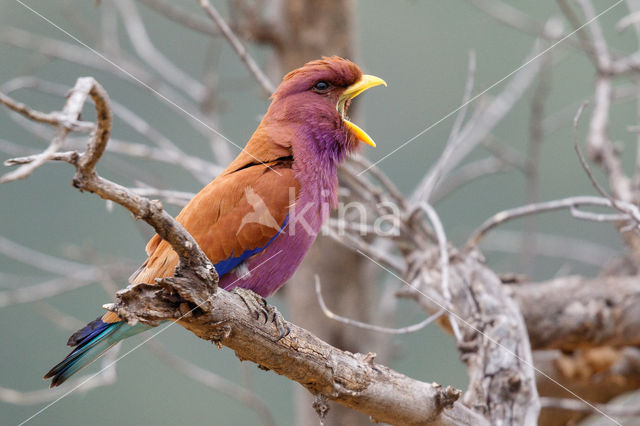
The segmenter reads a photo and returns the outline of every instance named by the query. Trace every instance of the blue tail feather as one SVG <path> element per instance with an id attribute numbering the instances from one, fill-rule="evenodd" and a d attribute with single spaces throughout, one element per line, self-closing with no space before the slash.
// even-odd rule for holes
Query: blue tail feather
<path id="1" fill-rule="evenodd" d="M 51 378 L 51 388 L 61 384 L 78 371 L 90 364 L 106 351 L 120 341 L 126 338 L 142 332 L 151 327 L 140 323 L 133 326 L 128 325 L 126 322 L 108 323 L 102 322 L 99 318 L 90 323 L 82 329 L 73 334 L 69 339 L 68 344 L 75 347 L 73 351 L 63 360 L 52 368 L 44 377 L 46 379 Z"/>

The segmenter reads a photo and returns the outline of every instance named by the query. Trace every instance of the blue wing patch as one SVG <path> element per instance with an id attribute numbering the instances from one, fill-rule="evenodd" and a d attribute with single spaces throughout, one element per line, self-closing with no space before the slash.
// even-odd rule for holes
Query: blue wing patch
<path id="1" fill-rule="evenodd" d="M 214 266 L 220 278 L 221 277 L 231 271 L 245 260 L 263 250 L 272 243 L 275 239 L 282 231 L 288 223 L 289 215 L 287 214 L 284 220 L 282 225 L 279 230 L 264 246 L 260 247 L 254 249 L 246 250 L 236 257 L 233 256 L 233 254 L 228 258 L 215 264 Z"/>

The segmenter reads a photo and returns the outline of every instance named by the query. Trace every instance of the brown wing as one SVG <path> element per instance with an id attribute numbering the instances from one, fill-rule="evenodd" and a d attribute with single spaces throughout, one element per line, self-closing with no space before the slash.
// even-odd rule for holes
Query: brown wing
<path id="1" fill-rule="evenodd" d="M 284 158 L 264 164 L 245 164 L 236 169 L 230 168 L 204 188 L 188 203 L 176 218 L 195 239 L 214 265 L 233 256 L 238 256 L 247 250 L 263 247 L 277 234 L 284 221 L 293 200 L 290 200 L 290 187 L 295 197 L 299 192 L 299 185 L 292 171 L 290 158 Z M 153 283 L 156 278 L 172 276 L 178 261 L 178 256 L 166 241 L 155 235 L 149 242 L 146 249 L 149 257 L 130 279 L 132 283 Z"/>

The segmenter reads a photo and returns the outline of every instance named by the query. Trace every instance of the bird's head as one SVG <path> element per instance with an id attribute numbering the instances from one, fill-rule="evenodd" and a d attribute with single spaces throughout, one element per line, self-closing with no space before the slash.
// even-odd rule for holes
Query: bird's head
<path id="1" fill-rule="evenodd" d="M 351 61 L 334 56 L 309 62 L 302 67 L 288 73 L 272 97 L 272 104 L 268 113 L 273 119 L 294 124 L 310 135 L 313 143 L 329 145 L 315 148 L 345 151 L 350 151 L 358 145 L 358 140 L 375 147 L 375 144 L 370 136 L 347 118 L 347 111 L 352 99 L 369 88 L 386 83 L 378 77 L 363 74 L 359 67 Z"/>

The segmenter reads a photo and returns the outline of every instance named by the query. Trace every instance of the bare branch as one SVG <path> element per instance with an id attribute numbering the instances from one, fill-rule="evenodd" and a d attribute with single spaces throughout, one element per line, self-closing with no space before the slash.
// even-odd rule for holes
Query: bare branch
<path id="1" fill-rule="evenodd" d="M 119 11 L 125 28 L 128 34 L 133 47 L 141 58 L 153 69 L 161 75 L 175 87 L 181 89 L 197 102 L 202 102 L 205 93 L 205 89 L 204 85 L 181 69 L 160 52 L 153 44 L 146 31 L 146 29 L 134 3 L 130 0 L 116 0 L 115 4 Z"/>
<path id="2" fill-rule="evenodd" d="M 0 235 L 0 253 L 6 256 L 39 269 L 39 270 L 49 272 L 60 275 L 65 275 L 72 271 L 83 270 L 88 268 L 92 265 L 88 265 L 49 255 L 43 253 L 12 241 Z"/>
<path id="3" fill-rule="evenodd" d="M 508 291 L 516 300 L 525 319 L 532 347 L 536 349 L 561 349 L 567 351 L 583 348 L 611 345 L 616 346 L 632 346 L 640 344 L 640 329 L 637 325 L 640 312 L 640 288 L 637 277 L 599 277 L 591 279 L 574 276 L 559 278 L 545 282 L 520 284 L 508 286 Z"/>
<path id="4" fill-rule="evenodd" d="M 461 166 L 454 170 L 438 187 L 432 194 L 430 198 L 435 205 L 450 195 L 458 189 L 483 177 L 506 172 L 510 170 L 512 166 L 501 159 L 493 157 L 488 157 L 483 159 L 471 162 Z"/>
<path id="5" fill-rule="evenodd" d="M 119 345 L 107 353 L 102 359 L 100 372 L 97 374 L 92 374 L 82 375 L 76 378 L 70 380 L 58 387 L 51 389 L 43 389 L 25 392 L 5 387 L 0 387 L 0 401 L 11 404 L 20 405 L 31 405 L 54 401 L 60 398 L 72 390 L 77 388 L 77 392 L 85 393 L 100 387 L 110 385 L 116 382 L 117 373 L 113 362 L 118 357 Z"/>
<path id="6" fill-rule="evenodd" d="M 70 127 L 70 131 L 83 132 L 91 132 L 94 128 L 93 123 L 78 121 L 65 116 L 65 113 L 56 111 L 49 113 L 44 113 L 34 110 L 23 104 L 0 92 L 0 102 L 12 110 L 18 112 L 31 120 L 56 126 L 63 125 Z"/>
<path id="7" fill-rule="evenodd" d="M 540 177 L 539 172 L 541 153 L 544 138 L 543 119 L 545 111 L 545 104 L 549 95 L 551 86 L 551 65 L 552 57 L 550 52 L 541 57 L 542 63 L 535 92 L 532 98 L 529 125 L 529 137 L 527 143 L 526 160 L 524 172 L 526 177 L 525 190 L 525 200 L 527 204 L 539 201 L 539 195 L 540 191 L 539 184 Z M 531 216 L 525 219 L 524 227 L 527 237 L 523 239 L 521 261 L 524 273 L 532 274 L 534 266 L 534 254 L 536 243 L 536 235 L 537 225 L 535 217 Z"/>
<path id="8" fill-rule="evenodd" d="M 501 224 L 516 218 L 539 213 L 557 210 L 568 209 L 585 205 L 590 205 L 608 207 L 615 207 L 609 199 L 590 196 L 577 196 L 562 199 L 531 204 L 503 211 L 496 214 L 487 220 L 474 232 L 465 245 L 465 250 L 468 250 L 476 246 L 483 237 L 492 229 Z M 632 204 L 618 201 L 618 207 L 628 215 L 628 219 L 633 220 L 637 223 L 640 223 L 640 210 Z"/>
<path id="9" fill-rule="evenodd" d="M 108 96 L 102 87 L 91 77 L 79 78 L 75 89 L 67 104 L 72 111 L 80 111 L 87 96 L 91 96 L 94 102 L 97 113 L 96 129 L 89 142 L 85 153 L 76 157 L 72 163 L 76 168 L 76 174 L 72 183 L 79 189 L 95 193 L 105 199 L 116 202 L 129 210 L 137 218 L 142 218 L 147 222 L 152 225 L 158 234 L 170 243 L 180 258 L 180 267 L 191 267 L 195 273 L 216 276 L 215 270 L 207 258 L 202 252 L 193 238 L 186 232 L 182 226 L 163 210 L 159 202 L 153 202 L 134 194 L 122 186 L 100 177 L 94 170 L 95 166 L 104 152 L 110 135 L 112 119 Z M 69 130 L 63 127 L 64 137 Z M 36 161 L 21 167 L 33 166 Z"/>
<path id="10" fill-rule="evenodd" d="M 160 360 L 182 374 L 196 382 L 200 383 L 215 391 L 231 397 L 255 411 L 262 423 L 267 426 L 275 426 L 276 424 L 268 405 L 253 392 L 208 370 L 199 367 L 182 358 L 175 355 L 166 350 L 159 344 L 150 340 L 146 345 Z"/>
<path id="11" fill-rule="evenodd" d="M 450 280 L 449 265 L 449 254 L 447 244 L 447 240 L 443 226 L 436 211 L 427 203 L 423 201 L 418 204 L 419 209 L 425 212 L 434 229 L 437 239 L 440 258 L 441 283 L 440 287 L 446 304 L 445 307 L 448 313 L 448 318 L 452 328 L 455 337 L 458 342 L 462 341 L 462 337 L 456 316 L 452 312 L 455 308 L 452 303 L 452 299 L 449 281 Z"/>
<path id="12" fill-rule="evenodd" d="M 536 255 L 571 260 L 598 267 L 603 267 L 606 262 L 620 255 L 621 253 L 606 246 L 586 240 L 578 239 L 550 234 L 545 234 L 537 233 L 537 238 Z M 523 233 L 516 231 L 503 230 L 495 230 L 483 240 L 482 247 L 484 251 L 499 251 L 513 253 L 520 253 L 522 246 Z"/>
<path id="13" fill-rule="evenodd" d="M 447 141 L 447 147 L 456 145 L 458 139 L 461 127 L 464 121 L 473 89 L 475 79 L 476 65 L 476 58 L 475 53 L 472 49 L 469 53 L 467 79 L 463 95 L 462 102 L 463 107 L 461 108 L 456 117 Z M 412 203 L 417 204 L 420 200 L 429 201 L 432 194 L 440 178 L 445 164 L 444 161 L 439 161 L 430 172 L 426 174 L 416 188 L 411 198 Z"/>
<path id="14" fill-rule="evenodd" d="M 267 96 L 271 95 L 275 91 L 276 87 L 266 75 L 262 71 L 253 58 L 249 54 L 246 48 L 232 30 L 214 6 L 212 6 L 208 0 L 199 0 L 200 5 L 211 19 L 215 22 L 222 34 L 229 42 L 231 46 L 241 60 L 246 66 L 259 84 Z"/>
<path id="15" fill-rule="evenodd" d="M 218 36 L 221 34 L 215 29 L 217 28 L 208 21 L 201 19 L 197 16 L 184 12 L 181 8 L 173 6 L 170 2 L 166 2 L 163 0 L 138 0 L 139 2 L 160 13 L 169 19 L 179 24 L 184 27 L 212 36 Z"/>
<path id="16" fill-rule="evenodd" d="M 596 412 L 593 405 L 588 405 L 579 400 L 566 398 L 559 398 L 541 397 L 540 399 L 543 407 L 559 408 L 565 410 L 573 411 Z M 635 407 L 607 404 L 594 404 L 600 411 L 604 412 L 610 416 L 617 417 L 631 417 L 640 416 L 640 409 Z"/>
<path id="17" fill-rule="evenodd" d="M 435 186 L 449 174 L 480 143 L 484 140 L 491 131 L 504 117 L 514 104 L 524 93 L 533 81 L 539 70 L 540 66 L 539 61 L 530 61 L 539 51 L 539 43 L 536 43 L 532 52 L 525 62 L 526 66 L 521 67 L 513 76 L 500 94 L 492 100 L 486 107 L 477 110 L 475 114 L 468 120 L 456 140 L 446 146 L 438 161 L 429 172 L 432 177 L 427 179 L 433 182 L 428 185 Z"/>
<path id="18" fill-rule="evenodd" d="M 317 298 L 323 312 L 328 318 L 350 325 L 367 330 L 377 332 L 389 334 L 407 334 L 419 331 L 439 318 L 446 312 L 442 309 L 436 313 L 428 317 L 424 320 L 418 323 L 408 326 L 400 328 L 389 328 L 366 323 L 341 316 L 334 313 L 328 308 L 322 296 L 320 280 L 318 274 L 315 277 L 315 286 Z"/>
<path id="19" fill-rule="evenodd" d="M 592 49 L 598 70 L 601 72 L 605 72 L 610 68 L 611 62 L 611 57 L 604 37 L 602 28 L 599 21 L 596 19 L 596 15 L 590 0 L 578 0 L 578 3 L 582 9 L 585 19 L 590 22 L 589 27 L 592 39 Z"/>
<path id="20" fill-rule="evenodd" d="M 57 120 L 59 124 L 55 136 L 46 150 L 36 156 L 32 162 L 23 165 L 17 169 L 0 177 L 0 183 L 3 183 L 25 178 L 30 175 L 33 171 L 51 159 L 63 145 L 66 137 L 72 129 L 71 123 L 77 120 L 82 112 L 82 108 L 89 93 L 92 88 L 90 79 L 84 78 L 80 78 L 71 92 L 64 107 Z"/>

